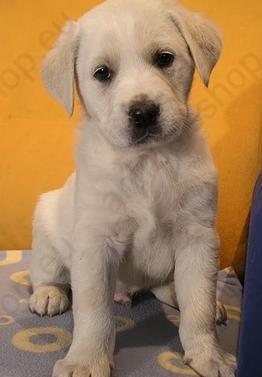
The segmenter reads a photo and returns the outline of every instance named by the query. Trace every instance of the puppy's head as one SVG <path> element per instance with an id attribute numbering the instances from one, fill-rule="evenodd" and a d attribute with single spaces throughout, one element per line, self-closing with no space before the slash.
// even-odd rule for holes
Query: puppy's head
<path id="1" fill-rule="evenodd" d="M 43 66 L 43 78 L 50 93 L 65 106 L 69 114 L 73 113 L 74 93 L 74 79 L 76 79 L 79 93 L 88 116 L 111 144 L 120 147 L 133 147 L 139 145 L 155 145 L 168 142 L 179 136 L 188 125 L 188 110 L 187 101 L 195 66 L 203 81 L 207 86 L 211 72 L 219 57 L 221 46 L 221 41 L 219 33 L 213 24 L 202 15 L 190 12 L 174 0 L 108 0 L 83 16 L 76 22 L 69 22 L 54 48 L 45 59 Z"/>

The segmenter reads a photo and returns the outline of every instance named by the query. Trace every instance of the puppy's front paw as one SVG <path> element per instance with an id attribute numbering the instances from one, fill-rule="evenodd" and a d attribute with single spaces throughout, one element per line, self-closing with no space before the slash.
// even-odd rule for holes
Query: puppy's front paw
<path id="1" fill-rule="evenodd" d="M 47 315 L 51 316 L 62 313 L 68 308 L 69 302 L 67 295 L 63 289 L 56 286 L 50 286 L 42 286 L 38 287 L 30 297 L 29 306 L 31 311 L 36 313 L 40 315 Z"/>
<path id="2" fill-rule="evenodd" d="M 109 361 L 107 357 L 105 357 L 94 363 L 90 363 L 89 365 L 83 365 L 71 363 L 65 359 L 57 361 L 54 368 L 53 372 L 52 377 L 110 377 L 111 371 L 111 366 Z"/>
<path id="3" fill-rule="evenodd" d="M 185 363 L 189 365 L 199 376 L 204 377 L 234 377 L 236 368 L 236 359 L 234 356 L 219 349 L 215 348 L 211 350 L 205 349 L 201 351 L 195 352 L 190 351 L 190 353 L 186 355 L 184 359 Z"/>

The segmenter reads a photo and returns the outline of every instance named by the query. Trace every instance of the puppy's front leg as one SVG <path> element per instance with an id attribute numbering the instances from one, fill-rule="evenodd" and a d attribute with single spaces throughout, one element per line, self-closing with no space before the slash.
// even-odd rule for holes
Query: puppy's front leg
<path id="1" fill-rule="evenodd" d="M 73 253 L 71 274 L 73 297 L 74 331 L 72 344 L 66 358 L 57 362 L 54 369 L 53 377 L 109 377 L 110 373 L 110 368 L 113 362 L 113 357 L 115 334 L 115 328 L 113 316 L 113 300 L 119 257 L 114 240 L 91 234 L 83 240 L 81 237 L 76 241 L 76 248 Z"/>
<path id="2" fill-rule="evenodd" d="M 175 284 L 177 297 L 181 314 L 180 328 L 179 331 L 181 340 L 185 353 L 185 362 L 191 366 L 200 376 L 207 377 L 234 377 L 235 361 L 232 355 L 228 354 L 221 349 L 217 341 L 215 325 L 216 309 L 216 289 L 218 250 L 218 239 L 214 230 L 205 226 L 196 224 L 194 225 L 190 224 L 184 233 L 183 240 L 176 255 L 175 278 Z"/>

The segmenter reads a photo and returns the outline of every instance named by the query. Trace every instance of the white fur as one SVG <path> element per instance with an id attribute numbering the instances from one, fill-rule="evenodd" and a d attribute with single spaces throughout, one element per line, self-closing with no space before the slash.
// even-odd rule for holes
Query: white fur
<path id="1" fill-rule="evenodd" d="M 218 345 L 215 332 L 216 300 L 216 280 L 219 242 L 214 226 L 216 212 L 217 176 L 209 150 L 199 128 L 196 116 L 188 106 L 188 98 L 195 64 L 206 85 L 220 52 L 221 42 L 215 27 L 201 15 L 195 15 L 174 1 L 156 0 L 109 0 L 86 14 L 78 22 L 70 23 L 44 62 L 43 75 L 47 88 L 71 113 L 73 109 L 73 77 L 77 76 L 77 88 L 85 110 L 83 125 L 79 132 L 76 154 L 76 171 L 61 189 L 42 195 L 36 209 L 33 236 L 33 259 L 31 269 L 31 278 L 34 290 L 30 303 L 31 311 L 52 315 L 65 310 L 68 304 L 65 297 L 67 287 L 71 284 L 73 295 L 74 333 L 72 345 L 66 358 L 56 364 L 52 377 L 89 377 L 108 377 L 113 361 L 115 331 L 112 308 L 115 290 L 131 293 L 141 288 L 151 289 L 162 297 L 177 297 L 181 313 L 180 337 L 185 351 L 185 360 L 203 377 L 234 377 L 234 362 Z M 131 102 L 146 98 L 160 105 L 159 131 L 140 143 L 133 137 L 127 113 Z M 175 61 L 171 67 L 164 71 L 152 65 L 152 55 L 157 49 L 167 49 L 175 53 Z M 93 75 L 97 65 L 108 64 L 115 73 L 111 83 L 103 84 L 94 79 Z M 172 282 L 176 283 L 174 295 L 170 294 Z M 165 285 L 169 293 L 163 291 Z"/>

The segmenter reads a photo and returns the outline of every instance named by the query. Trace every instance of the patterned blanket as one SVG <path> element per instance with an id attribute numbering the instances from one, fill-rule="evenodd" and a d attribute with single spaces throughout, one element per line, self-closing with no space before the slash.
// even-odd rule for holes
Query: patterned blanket
<path id="1" fill-rule="evenodd" d="M 71 310 L 59 316 L 42 318 L 28 311 L 28 300 L 31 290 L 28 269 L 31 253 L 30 251 L 0 251 L 0 377 L 51 377 L 53 366 L 56 360 L 63 358 L 66 354 L 72 338 L 73 319 Z M 138 294 L 134 299 L 131 306 L 123 306 L 116 303 L 114 308 L 117 327 L 117 336 L 115 354 L 116 367 L 113 372 L 113 377 L 182 377 L 197 376 L 194 372 L 182 363 L 182 349 L 178 335 L 179 311 L 156 300 L 152 295 Z M 232 267 L 219 272 L 218 291 L 218 299 L 225 304 L 228 318 L 227 323 L 218 325 L 217 330 L 220 341 L 225 349 L 232 353 L 236 353 L 239 326 L 242 288 Z"/>

